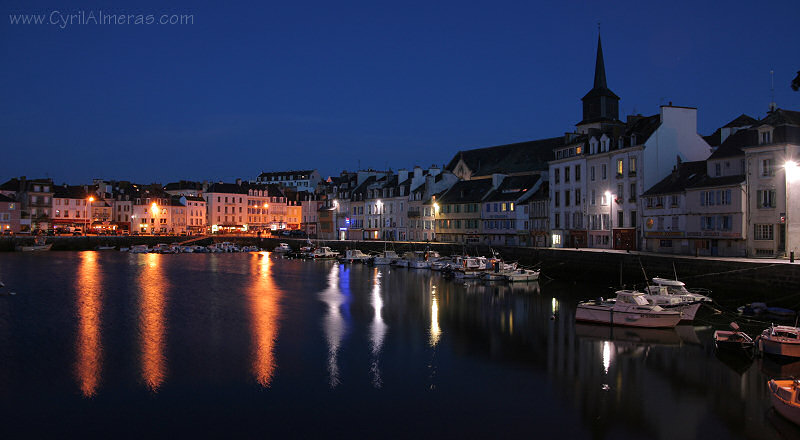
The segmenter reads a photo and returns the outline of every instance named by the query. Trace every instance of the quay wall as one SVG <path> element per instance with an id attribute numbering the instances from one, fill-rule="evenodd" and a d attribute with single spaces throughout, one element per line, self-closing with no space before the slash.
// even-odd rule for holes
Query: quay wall
<path id="1" fill-rule="evenodd" d="M 729 258 L 697 257 L 603 250 L 505 247 L 494 247 L 440 243 L 391 242 L 369 241 L 324 241 L 319 243 L 341 252 L 349 248 L 376 253 L 384 250 L 385 246 L 399 253 L 430 247 L 444 255 L 457 254 L 490 255 L 493 248 L 507 261 L 517 261 L 524 266 L 542 267 L 543 281 L 550 279 L 569 280 L 612 286 L 644 284 L 644 271 L 649 278 L 656 276 L 674 278 L 675 274 L 690 287 L 704 287 L 718 292 L 736 292 L 740 297 L 744 291 L 750 300 L 786 301 L 770 305 L 797 308 L 800 304 L 800 261 L 792 264 L 784 260 L 740 260 Z M 129 247 L 135 244 L 151 245 L 185 241 L 193 237 L 153 237 L 147 236 L 119 237 L 91 236 L 87 237 L 47 237 L 47 243 L 53 243 L 52 250 L 90 250 L 99 245 L 114 245 L 118 247 Z M 230 241 L 242 245 L 255 245 L 270 251 L 282 241 L 297 249 L 305 243 L 305 239 L 273 238 L 259 238 L 251 236 L 223 236 L 204 236 L 193 244 L 209 245 L 213 242 Z M 13 251 L 17 245 L 33 244 L 33 238 L 5 237 L 0 240 L 0 251 Z"/>

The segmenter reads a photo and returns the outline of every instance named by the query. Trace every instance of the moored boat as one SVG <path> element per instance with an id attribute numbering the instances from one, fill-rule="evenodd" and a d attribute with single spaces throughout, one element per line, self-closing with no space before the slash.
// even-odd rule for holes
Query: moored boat
<path id="1" fill-rule="evenodd" d="M 791 326 L 771 325 L 760 334 L 755 342 L 758 349 L 761 353 L 770 355 L 796 358 L 800 357 L 800 328 Z"/>
<path id="2" fill-rule="evenodd" d="M 355 263 L 357 262 L 362 263 L 367 261 L 370 257 L 370 256 L 357 249 L 346 249 L 344 255 L 339 256 L 338 260 L 343 263 Z"/>
<path id="3" fill-rule="evenodd" d="M 372 261 L 374 265 L 388 265 L 401 258 L 395 251 L 391 250 L 384 250 L 383 252 L 374 257 Z"/>
<path id="4" fill-rule="evenodd" d="M 139 244 L 141 245 L 133 245 L 130 249 L 129 253 L 148 253 L 151 251 L 150 250 L 147 245 L 143 244 Z"/>
<path id="5" fill-rule="evenodd" d="M 793 379 L 773 379 L 768 382 L 768 387 L 770 394 L 770 399 L 773 406 L 779 414 L 797 425 L 800 425 L 800 397 L 798 388 L 800 385 L 800 381 Z"/>
<path id="6" fill-rule="evenodd" d="M 738 351 L 750 351 L 754 346 L 754 341 L 750 336 L 740 330 L 739 325 L 735 322 L 731 322 L 730 326 L 734 331 L 716 330 L 713 336 L 716 348 L 721 350 Z"/>
<path id="7" fill-rule="evenodd" d="M 279 246 L 275 247 L 272 252 L 279 253 L 288 253 L 292 251 L 291 247 L 286 243 L 279 243 Z"/>
<path id="8" fill-rule="evenodd" d="M 540 270 L 535 270 L 519 268 L 507 274 L 505 274 L 507 281 L 512 282 L 527 282 L 539 280 Z"/>
<path id="9" fill-rule="evenodd" d="M 655 328 L 674 328 L 681 320 L 681 312 L 665 310 L 659 306 L 649 304 L 642 292 L 627 290 L 616 291 L 616 300 L 606 300 L 602 299 L 586 301 L 579 303 L 576 309 L 576 321 L 580 321 L 614 325 Z"/>
<path id="10" fill-rule="evenodd" d="M 40 238 L 36 238 L 33 245 L 27 245 L 17 246 L 16 250 L 24 252 L 47 251 L 51 249 L 53 243 L 46 244 L 44 238 L 38 237 Z"/>
<path id="11" fill-rule="evenodd" d="M 324 246 L 315 249 L 310 253 L 311 258 L 320 260 L 325 259 L 335 259 L 339 254 L 338 252 L 334 251 L 329 247 Z"/>

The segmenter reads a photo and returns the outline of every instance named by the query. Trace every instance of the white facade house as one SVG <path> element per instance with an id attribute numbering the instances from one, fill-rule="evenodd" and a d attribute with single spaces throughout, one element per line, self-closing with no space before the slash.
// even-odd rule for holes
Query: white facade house
<path id="1" fill-rule="evenodd" d="M 308 192 L 312 193 L 316 191 L 317 186 L 321 180 L 321 176 L 317 170 L 300 170 L 296 171 L 268 172 L 262 172 L 253 183 L 264 184 L 276 184 L 285 187 L 290 187 L 299 192 Z"/>

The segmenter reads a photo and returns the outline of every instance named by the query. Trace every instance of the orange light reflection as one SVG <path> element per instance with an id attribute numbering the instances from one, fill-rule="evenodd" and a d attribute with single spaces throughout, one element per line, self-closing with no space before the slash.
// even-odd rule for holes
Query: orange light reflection
<path id="1" fill-rule="evenodd" d="M 76 282 L 76 294 L 78 318 L 78 331 L 76 345 L 77 350 L 76 373 L 82 394 L 86 397 L 91 397 L 95 395 L 99 384 L 102 364 L 102 351 L 100 329 L 100 318 L 102 306 L 100 287 L 102 279 L 95 252 L 82 252 Z"/>
<path id="2" fill-rule="evenodd" d="M 257 276 L 248 290 L 251 319 L 251 327 L 253 343 L 252 365 L 253 373 L 258 383 L 264 387 L 269 387 L 272 381 L 276 365 L 274 354 L 274 348 L 279 329 L 280 301 L 282 293 L 275 284 L 271 272 L 271 262 L 267 254 L 259 254 L 252 255 L 252 262 Z"/>
<path id="3" fill-rule="evenodd" d="M 145 255 L 145 264 L 139 276 L 139 283 L 141 295 L 140 307 L 141 367 L 142 378 L 149 389 L 155 393 L 163 383 L 166 373 L 166 362 L 164 351 L 166 336 L 165 313 L 165 306 L 166 300 L 164 294 L 168 289 L 168 283 L 160 267 L 161 259 L 161 254 L 150 253 Z"/>

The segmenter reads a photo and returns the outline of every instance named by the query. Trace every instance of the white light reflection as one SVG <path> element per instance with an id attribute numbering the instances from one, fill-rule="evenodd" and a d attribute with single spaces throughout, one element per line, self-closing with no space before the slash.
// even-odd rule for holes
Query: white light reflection
<path id="1" fill-rule="evenodd" d="M 438 299 L 437 301 L 435 285 L 432 290 L 431 310 L 431 314 L 430 335 L 429 343 L 431 347 L 435 347 L 438 343 L 442 332 L 439 326 L 438 317 Z"/>
<path id="2" fill-rule="evenodd" d="M 372 383 L 375 388 L 382 388 L 382 381 L 379 363 L 381 350 L 386 332 L 388 328 L 382 318 L 383 302 L 380 293 L 380 281 L 381 275 L 377 268 L 373 268 L 373 287 L 371 297 L 372 304 L 375 314 L 370 329 L 370 333 L 372 360 L 371 370 L 372 374 Z"/>
<path id="3" fill-rule="evenodd" d="M 341 306 L 347 301 L 339 287 L 339 266 L 333 265 L 328 276 L 328 288 L 321 293 L 321 300 L 328 305 L 328 313 L 324 319 L 323 326 L 326 337 L 328 348 L 328 359 L 327 359 L 330 387 L 334 388 L 340 384 L 339 370 L 338 365 L 338 354 L 346 329 L 346 324 L 341 311 Z"/>

